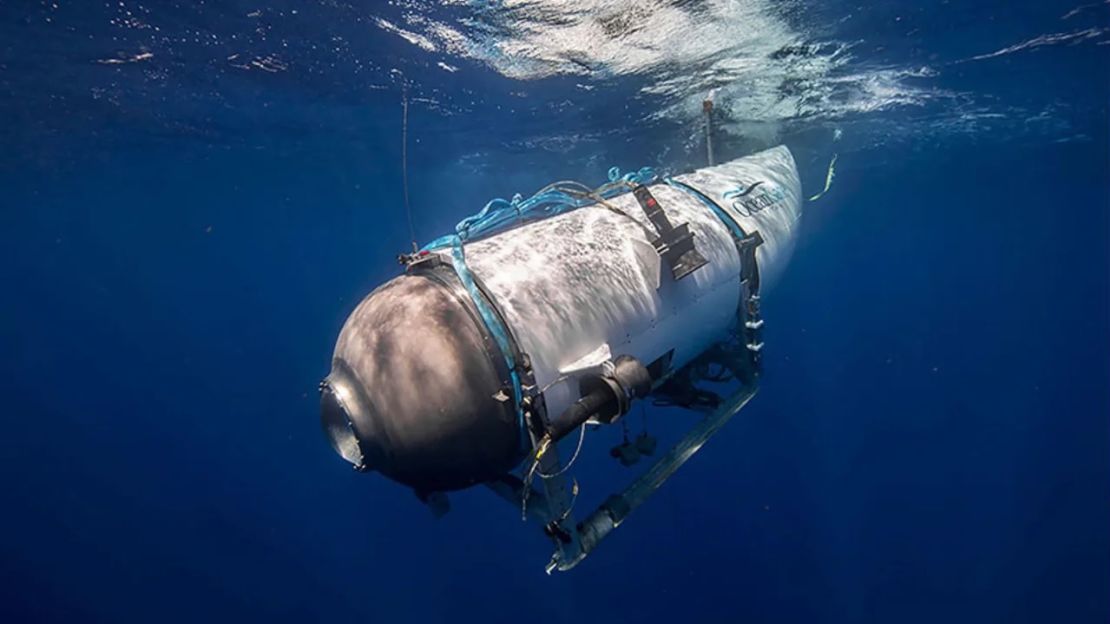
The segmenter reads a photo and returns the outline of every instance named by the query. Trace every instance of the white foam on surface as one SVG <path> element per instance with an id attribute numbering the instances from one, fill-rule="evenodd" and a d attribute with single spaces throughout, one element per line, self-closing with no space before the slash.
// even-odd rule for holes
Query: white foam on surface
<path id="1" fill-rule="evenodd" d="M 459 9 L 447 16 L 438 3 L 416 1 L 405 4 L 404 27 L 378 24 L 425 49 L 434 49 L 485 64 L 506 77 L 526 81 L 562 76 L 581 76 L 593 81 L 632 76 L 639 82 L 642 95 L 659 100 L 647 119 L 693 120 L 702 114 L 701 102 L 711 94 L 737 134 L 765 133 L 772 140 L 781 121 L 819 117 L 829 119 L 921 104 L 951 95 L 927 84 L 936 73 L 931 67 L 887 67 L 861 63 L 852 54 L 853 42 L 819 41 L 792 25 L 784 16 L 796 3 L 765 0 L 708 0 L 698 3 L 655 0 L 503 0 L 499 2 L 452 2 Z"/>

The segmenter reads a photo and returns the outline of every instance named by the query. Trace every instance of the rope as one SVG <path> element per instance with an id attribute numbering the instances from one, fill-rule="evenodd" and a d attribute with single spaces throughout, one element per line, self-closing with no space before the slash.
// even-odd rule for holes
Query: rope
<path id="1" fill-rule="evenodd" d="M 497 198 L 490 201 L 477 213 L 460 221 L 456 226 L 454 234 L 441 237 L 424 246 L 424 250 L 437 250 L 451 246 L 455 237 L 467 242 L 481 239 L 530 221 L 543 219 L 592 204 L 600 204 L 617 213 L 627 215 L 610 204 L 606 200 L 627 191 L 635 184 L 648 184 L 656 180 L 657 176 L 651 168 L 646 167 L 622 175 L 617 167 L 612 167 L 608 173 L 609 181 L 594 190 L 580 182 L 562 181 L 547 185 L 525 200 L 519 193 L 509 200 Z"/>
<path id="2" fill-rule="evenodd" d="M 549 479 L 557 477 L 568 471 L 574 464 L 578 458 L 582 449 L 585 435 L 586 426 L 584 423 L 580 428 L 580 433 L 575 452 L 573 454 L 567 464 L 555 473 L 548 474 L 541 471 L 537 468 L 535 472 L 544 479 Z"/>
<path id="3" fill-rule="evenodd" d="M 523 486 L 521 498 L 521 517 L 522 521 L 527 521 L 527 505 L 531 490 L 532 483 L 539 466 L 540 459 L 553 442 L 549 437 L 545 436 L 541 441 L 535 452 L 532 463 L 523 480 Z"/>
<path id="4" fill-rule="evenodd" d="M 557 444 L 549 437 L 545 436 L 536 450 L 531 465 L 524 478 L 521 499 L 522 520 L 527 521 L 527 506 L 535 476 L 537 475 L 546 480 L 558 477 L 567 472 L 575 463 L 580 455 L 583 446 L 586 424 L 580 426 L 580 433 L 575 452 L 567 464 L 555 473 L 543 473 L 539 468 L 541 458 L 551 446 Z M 577 498 L 577 483 L 575 480 L 574 491 L 574 497 Z M 570 507 L 573 508 L 573 499 Z M 560 520 L 565 518 L 566 514 Z"/>

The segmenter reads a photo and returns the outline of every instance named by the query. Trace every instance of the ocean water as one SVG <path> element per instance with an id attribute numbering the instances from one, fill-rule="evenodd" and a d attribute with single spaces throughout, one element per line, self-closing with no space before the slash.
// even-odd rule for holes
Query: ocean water
<path id="1" fill-rule="evenodd" d="M 7 622 L 1110 622 L 1110 4 L 1099 0 L 879 2 L 734 0 L 295 1 L 14 2 L 0 2 L 0 385 L 5 396 L 0 444 L 0 620 Z M 411 244 L 402 195 L 402 98 L 409 99 L 408 166 L 415 235 L 426 243 L 493 198 L 529 193 L 555 179 L 602 183 L 609 166 L 683 172 L 705 164 L 702 100 L 714 99 L 714 143 L 719 161 L 782 143 L 794 150 L 807 196 L 822 190 L 832 154 L 838 158 L 829 193 L 805 205 L 798 247 L 783 279 L 764 300 L 766 370 L 758 397 L 576 570 L 546 576 L 550 542 L 511 507 L 481 488 L 452 496 L 452 512 L 438 521 L 407 490 L 378 476 L 356 474 L 331 451 L 319 429 L 317 390 L 342 322 L 366 292 L 399 272 L 394 256 Z M 576 476 L 590 501 L 630 473 L 607 457 L 616 430 L 587 437 Z M 675 427 L 676 412 L 647 410 L 648 426 Z"/>

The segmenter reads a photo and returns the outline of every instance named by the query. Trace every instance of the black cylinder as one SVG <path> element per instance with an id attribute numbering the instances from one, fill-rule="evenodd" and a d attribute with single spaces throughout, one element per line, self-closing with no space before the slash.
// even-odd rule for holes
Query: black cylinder
<path id="1" fill-rule="evenodd" d="M 596 415 L 601 420 L 607 420 L 616 416 L 619 410 L 619 403 L 617 397 L 607 385 L 600 385 L 573 403 L 564 411 L 551 421 L 546 434 L 554 441 L 558 441 Z"/>
<path id="2" fill-rule="evenodd" d="M 612 422 L 627 412 L 633 399 L 648 395 L 651 389 L 652 381 L 650 373 L 635 357 L 623 355 L 615 359 L 611 372 L 606 375 L 587 378 L 582 383 L 582 396 L 564 411 L 552 420 L 548 427 L 547 435 L 556 442 L 593 417 L 602 424 Z"/>
<path id="3" fill-rule="evenodd" d="M 375 470 L 422 493 L 459 489 L 494 478 L 511 469 L 522 455 L 522 433 L 512 400 L 507 366 L 458 278 L 448 267 L 442 267 L 392 279 L 365 298 L 348 318 L 337 341 L 331 373 L 322 385 L 321 418 L 326 433 L 336 451 L 360 470 Z"/>

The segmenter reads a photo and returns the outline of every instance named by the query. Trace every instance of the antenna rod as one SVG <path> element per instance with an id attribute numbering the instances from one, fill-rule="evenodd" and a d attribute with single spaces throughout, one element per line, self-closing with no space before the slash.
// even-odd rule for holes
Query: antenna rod
<path id="1" fill-rule="evenodd" d="M 417 253 L 418 249 L 409 198 L 409 189 L 407 167 L 407 141 L 408 109 L 407 86 L 402 85 L 402 157 L 401 155 L 403 193 L 404 205 L 407 217 L 410 234 L 413 253 Z"/>
<path id="2" fill-rule="evenodd" d="M 713 147 L 712 120 L 713 102 L 711 98 L 708 98 L 703 101 L 703 109 L 705 121 L 705 128 L 707 157 L 708 165 L 712 167 L 715 163 Z"/>

